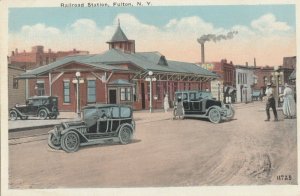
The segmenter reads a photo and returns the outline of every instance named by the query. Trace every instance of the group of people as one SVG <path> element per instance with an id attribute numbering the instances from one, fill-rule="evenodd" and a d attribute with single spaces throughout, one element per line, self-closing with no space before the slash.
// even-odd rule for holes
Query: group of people
<path id="1" fill-rule="evenodd" d="M 295 103 L 293 90 L 291 88 L 288 84 L 285 84 L 285 88 L 283 94 L 278 95 L 283 98 L 283 104 L 282 108 L 285 118 L 294 118 L 296 115 L 296 105 Z M 270 121 L 270 109 L 271 107 L 274 115 L 274 121 L 278 121 L 278 116 L 276 108 L 275 99 L 273 94 L 273 90 L 271 86 L 271 83 L 269 83 L 268 82 L 266 91 L 265 93 L 267 97 L 266 108 L 267 119 L 264 121 Z"/>

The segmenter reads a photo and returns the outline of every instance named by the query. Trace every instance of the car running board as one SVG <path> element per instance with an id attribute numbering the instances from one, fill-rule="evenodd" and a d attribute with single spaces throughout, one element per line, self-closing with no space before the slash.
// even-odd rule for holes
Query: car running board
<path id="1" fill-rule="evenodd" d="M 110 137 L 112 138 L 108 138 L 94 139 L 90 139 L 86 142 L 80 144 L 80 146 L 84 146 L 98 144 L 104 144 L 110 141 L 114 142 L 118 142 L 121 140 L 117 137 Z"/>

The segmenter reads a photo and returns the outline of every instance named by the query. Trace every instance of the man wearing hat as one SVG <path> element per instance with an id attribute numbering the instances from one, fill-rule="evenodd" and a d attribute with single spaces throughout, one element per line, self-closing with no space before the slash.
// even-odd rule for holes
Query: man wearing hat
<path id="1" fill-rule="evenodd" d="M 274 116 L 274 121 L 278 121 L 277 111 L 276 110 L 275 99 L 273 95 L 273 89 L 271 87 L 271 83 L 267 83 L 267 88 L 265 93 L 267 97 L 266 110 L 267 115 L 267 119 L 264 121 L 270 121 L 270 108 L 272 108 Z"/>

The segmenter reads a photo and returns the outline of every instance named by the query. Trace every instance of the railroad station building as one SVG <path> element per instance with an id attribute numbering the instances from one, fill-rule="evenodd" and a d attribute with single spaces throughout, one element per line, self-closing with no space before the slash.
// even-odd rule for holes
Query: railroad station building
<path id="1" fill-rule="evenodd" d="M 63 58 L 32 70 L 29 70 L 18 77 L 22 79 L 28 80 L 28 88 L 29 96 L 44 95 L 58 96 L 58 106 L 61 111 L 76 111 L 77 101 L 77 85 L 79 84 L 78 94 L 80 107 L 96 103 L 112 103 L 133 105 L 134 110 L 149 109 L 150 91 L 152 95 L 152 105 L 154 109 L 163 108 L 163 98 L 168 93 L 171 106 L 174 98 L 174 92 L 180 90 L 210 90 L 210 81 L 216 79 L 218 76 L 210 71 L 200 67 L 193 63 L 174 61 L 168 59 L 162 54 L 158 52 L 135 52 L 135 41 L 127 38 L 119 24 L 112 38 L 107 42 L 109 49 L 101 54 L 74 55 Z"/>

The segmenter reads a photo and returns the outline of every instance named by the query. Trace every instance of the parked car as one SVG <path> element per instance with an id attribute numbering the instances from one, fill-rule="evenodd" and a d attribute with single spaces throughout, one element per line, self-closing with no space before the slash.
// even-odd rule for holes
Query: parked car
<path id="1" fill-rule="evenodd" d="M 129 106 L 113 104 L 95 104 L 97 105 L 88 106 L 84 107 L 82 112 L 83 116 L 81 120 L 79 121 L 64 122 L 59 125 L 55 126 L 53 130 L 49 131 L 48 141 L 48 145 L 52 148 L 57 150 L 62 149 L 67 152 L 74 152 L 78 150 L 79 146 L 82 146 L 96 144 L 102 144 L 108 142 L 119 142 L 122 144 L 126 144 L 130 143 L 133 137 L 135 130 L 135 122 L 133 119 L 133 112 L 131 107 Z"/>
<path id="2" fill-rule="evenodd" d="M 231 104 L 225 104 L 221 101 L 217 101 L 212 95 L 211 92 L 205 91 L 175 91 L 174 112 L 174 119 L 188 117 L 205 118 L 209 119 L 213 123 L 219 123 L 223 120 L 228 120 L 234 117 L 235 112 Z"/>
<path id="3" fill-rule="evenodd" d="M 28 98 L 25 105 L 21 105 L 17 104 L 12 108 L 9 111 L 9 115 L 11 120 L 16 120 L 19 118 L 23 120 L 29 119 L 27 118 L 29 117 L 38 117 L 41 119 L 45 119 L 49 116 L 49 119 L 56 119 L 59 114 L 58 107 L 58 98 L 53 96 L 33 96 L 35 97 Z"/>

